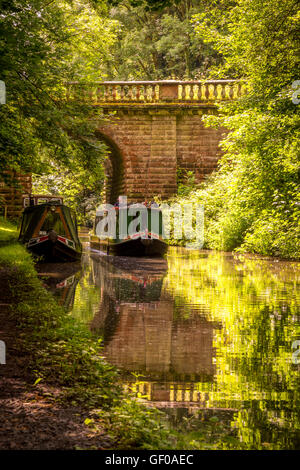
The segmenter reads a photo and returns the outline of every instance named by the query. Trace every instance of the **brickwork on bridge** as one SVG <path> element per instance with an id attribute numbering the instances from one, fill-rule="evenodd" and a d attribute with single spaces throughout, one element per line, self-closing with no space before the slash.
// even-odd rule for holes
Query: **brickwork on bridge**
<path id="1" fill-rule="evenodd" d="M 107 137 L 117 145 L 120 155 L 119 159 L 123 165 L 123 180 L 117 189 L 127 195 L 129 199 L 136 200 L 148 199 L 156 195 L 160 195 L 164 199 L 175 193 L 177 188 L 177 169 L 192 170 L 198 183 L 216 168 L 220 154 L 219 145 L 220 140 L 225 131 L 204 127 L 202 116 L 205 110 L 197 111 L 186 110 L 150 109 L 139 109 L 117 110 L 114 119 L 109 123 L 99 126 L 99 137 Z M 108 193 L 112 190 L 113 165 L 108 165 Z M 111 159 L 116 158 L 115 152 L 112 148 L 111 153 Z M 117 194 L 114 190 L 112 198 L 108 195 L 108 199 L 114 199 Z"/>

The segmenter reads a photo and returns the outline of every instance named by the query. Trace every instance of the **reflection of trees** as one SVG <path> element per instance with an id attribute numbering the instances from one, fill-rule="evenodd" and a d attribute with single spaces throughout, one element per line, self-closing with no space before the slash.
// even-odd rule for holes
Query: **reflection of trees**
<path id="1" fill-rule="evenodd" d="M 234 424 L 241 439 L 247 448 L 291 448 L 299 446 L 297 435 L 300 426 L 299 415 L 299 366 L 291 364 L 292 351 L 291 343 L 300 336 L 299 325 L 299 280 L 296 263 L 285 263 L 255 259 L 233 258 L 230 254 L 214 253 L 200 253 L 177 250 L 172 255 L 172 247 L 168 256 L 168 271 L 155 272 L 147 276 L 148 269 L 123 270 L 112 266 L 107 262 L 101 265 L 97 262 L 88 266 L 77 287 L 73 312 L 88 321 L 95 332 L 100 330 L 104 338 L 104 345 L 111 361 L 124 369 L 124 381 L 142 395 L 146 396 L 157 405 L 193 410 L 204 407 L 216 413 L 234 413 Z M 135 383 L 131 371 L 142 374 Z"/>
<path id="2" fill-rule="evenodd" d="M 287 263 L 257 259 L 234 259 L 229 254 L 211 253 L 200 257 L 198 253 L 183 251 L 178 257 L 171 254 L 168 259 L 169 269 L 163 287 L 168 293 L 172 292 L 179 303 L 185 303 L 194 307 L 206 305 L 208 318 L 222 322 L 223 328 L 215 331 L 216 362 L 216 382 L 209 393 L 211 405 L 245 407 L 238 414 L 236 421 L 241 438 L 254 446 L 264 441 L 269 442 L 279 441 L 290 448 L 294 430 L 290 432 L 291 422 L 293 428 L 299 430 L 299 415 L 296 410 L 299 405 L 299 370 L 291 364 L 291 342 L 300 335 L 299 326 L 299 276 L 296 263 Z"/>

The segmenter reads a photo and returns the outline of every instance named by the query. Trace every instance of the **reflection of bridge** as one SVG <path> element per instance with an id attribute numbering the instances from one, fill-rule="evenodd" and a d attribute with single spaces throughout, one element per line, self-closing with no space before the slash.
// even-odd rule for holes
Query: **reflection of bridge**
<path id="1" fill-rule="evenodd" d="M 168 407 L 177 408 L 199 406 L 205 407 L 205 406 L 209 399 L 209 393 L 204 391 L 199 390 L 199 386 L 193 382 L 184 381 L 184 380 L 176 382 L 163 382 L 165 383 L 150 381 L 143 381 L 142 376 L 138 382 L 128 382 L 125 386 L 125 390 L 133 392 L 139 396 L 145 398 L 151 403 L 164 408 Z"/>
<path id="2" fill-rule="evenodd" d="M 159 194 L 165 199 L 176 192 L 177 180 L 176 182 L 177 169 L 193 170 L 197 183 L 217 167 L 218 156 L 218 145 L 224 130 L 203 127 L 202 115 L 216 113 L 216 102 L 236 99 L 245 93 L 245 88 L 240 82 L 232 80 L 223 80 L 202 82 L 198 81 L 169 81 L 105 82 L 79 87 L 77 83 L 70 83 L 69 99 L 84 100 L 102 108 L 105 113 L 115 113 L 107 123 L 99 123 L 97 135 L 99 139 L 104 140 L 110 149 L 111 155 L 106 168 L 108 180 L 106 192 L 108 202 L 114 202 L 119 194 L 126 194 L 130 200 L 143 200 Z"/>
<path id="3" fill-rule="evenodd" d="M 157 278 L 158 272 L 152 280 L 148 277 L 148 283 L 139 283 L 137 279 L 137 268 L 133 279 L 128 272 L 112 266 L 106 261 L 97 260 L 93 262 L 94 282 L 101 287 L 102 297 L 99 309 L 91 323 L 91 329 L 101 332 L 104 338 L 104 354 L 109 362 L 121 369 L 125 383 L 132 383 L 132 372 L 141 374 L 140 382 L 137 386 L 137 391 L 152 401 L 167 402 L 176 402 L 203 403 L 208 400 L 206 394 L 198 390 L 194 382 L 211 382 L 215 373 L 213 338 L 213 331 L 218 325 L 208 321 L 197 310 L 193 310 L 187 319 L 175 306 L 174 300 L 162 290 L 162 278 L 165 271 L 161 271 L 161 279 Z M 141 274 L 148 275 L 141 268 Z"/>

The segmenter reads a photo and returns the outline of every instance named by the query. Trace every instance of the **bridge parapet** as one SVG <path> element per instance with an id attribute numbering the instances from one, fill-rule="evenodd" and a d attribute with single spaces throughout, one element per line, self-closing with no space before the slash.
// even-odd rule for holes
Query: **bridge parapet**
<path id="1" fill-rule="evenodd" d="M 246 94 L 246 86 L 242 81 L 234 80 L 183 81 L 170 80 L 163 81 L 106 81 L 83 85 L 76 82 L 69 82 L 68 97 L 72 99 L 78 99 L 102 106 L 118 106 L 134 104 L 153 106 L 165 105 L 170 106 L 186 106 L 190 105 L 194 106 L 209 105 L 222 101 L 227 101 L 236 99 Z"/>

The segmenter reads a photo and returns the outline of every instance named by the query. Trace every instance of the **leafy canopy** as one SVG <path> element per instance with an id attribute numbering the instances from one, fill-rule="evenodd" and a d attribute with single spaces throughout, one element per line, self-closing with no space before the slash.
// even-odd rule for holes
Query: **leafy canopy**
<path id="1" fill-rule="evenodd" d="M 76 169 L 78 165 L 87 172 L 99 174 L 98 168 L 106 154 L 105 146 L 94 138 L 95 122 L 102 117 L 100 112 L 87 105 L 66 100 L 67 82 L 74 80 L 86 82 L 102 78 L 104 59 L 108 59 L 111 49 L 116 37 L 115 32 L 116 23 L 107 18 L 105 3 L 101 1 L 88 3 L 77 0 L 55 1 L 35 0 L 13 0 L 1 1 L 0 28 L 0 61 L 1 79 L 5 81 L 7 92 L 7 104 L 0 106 L 0 177 L 5 177 L 5 170 L 42 173 L 50 171 L 53 161 L 58 167 Z"/>
<path id="2" fill-rule="evenodd" d="M 193 17 L 193 24 L 198 35 L 223 55 L 224 62 L 217 72 L 219 76 L 245 79 L 248 86 L 248 96 L 233 103 L 219 107 L 221 114 L 217 117 L 207 117 L 206 124 L 225 127 L 230 131 L 222 143 L 224 152 L 219 171 L 208 181 L 200 191 L 190 194 L 191 198 L 204 200 L 206 204 L 206 244 L 210 247 L 230 250 L 241 246 L 245 250 L 291 258 L 299 257 L 300 237 L 299 160 L 299 105 L 295 104 L 295 82 L 298 78 L 300 54 L 298 37 L 300 17 L 296 0 L 279 1 L 241 0 L 233 2 L 224 0 L 219 2 L 212 1 L 205 11 Z M 227 12 L 225 17 L 221 9 Z"/>

